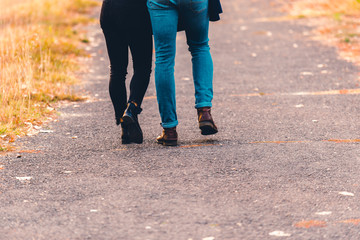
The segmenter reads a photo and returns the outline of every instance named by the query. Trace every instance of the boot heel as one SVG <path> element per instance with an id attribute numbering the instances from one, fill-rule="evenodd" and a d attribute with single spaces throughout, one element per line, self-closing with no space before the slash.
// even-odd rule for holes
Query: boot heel
<path id="1" fill-rule="evenodd" d="M 168 141 L 164 141 L 161 143 L 165 146 L 177 146 L 177 140 L 166 140 Z"/>
<path id="2" fill-rule="evenodd" d="M 211 115 L 211 107 L 202 107 L 197 109 L 199 125 L 199 127 L 201 130 L 201 134 L 204 135 L 208 135 L 215 134 L 219 131 L 218 130 L 215 124 Z"/>
<path id="3" fill-rule="evenodd" d="M 204 122 L 199 122 L 199 127 L 201 131 L 201 134 L 204 135 L 209 135 L 216 134 L 218 131 L 214 124 L 212 122 L 208 121 L 202 121 Z"/>
<path id="4" fill-rule="evenodd" d="M 177 146 L 178 138 L 177 132 L 176 131 L 176 127 L 172 127 L 174 128 L 164 128 L 161 136 L 157 137 L 156 141 L 158 144 L 162 144 L 164 146 Z"/>

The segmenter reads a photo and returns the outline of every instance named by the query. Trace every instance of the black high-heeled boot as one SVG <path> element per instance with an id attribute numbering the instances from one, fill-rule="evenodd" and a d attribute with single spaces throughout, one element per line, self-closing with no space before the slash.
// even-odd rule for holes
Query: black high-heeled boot
<path id="1" fill-rule="evenodd" d="M 126 128 L 128 132 L 128 137 L 129 143 L 136 143 L 141 144 L 143 141 L 143 134 L 138 121 L 138 114 L 140 114 L 142 110 L 135 102 L 129 102 L 124 114 L 122 118 L 122 125 L 123 129 Z"/>

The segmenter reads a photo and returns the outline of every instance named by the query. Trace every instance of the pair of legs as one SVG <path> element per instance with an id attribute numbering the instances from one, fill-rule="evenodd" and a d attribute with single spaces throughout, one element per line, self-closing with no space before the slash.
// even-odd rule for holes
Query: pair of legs
<path id="1" fill-rule="evenodd" d="M 177 145 L 177 136 L 176 127 L 178 123 L 176 111 L 175 81 L 174 76 L 174 72 L 176 48 L 176 37 L 179 23 L 185 30 L 187 41 L 192 58 L 192 67 L 195 90 L 195 109 L 197 107 L 199 126 L 203 135 L 215 134 L 218 130 L 212 118 L 210 111 L 212 106 L 213 90 L 213 64 L 208 43 L 209 20 L 208 11 L 208 0 L 148 0 L 148 7 L 151 19 L 155 43 L 156 56 L 155 81 L 159 108 L 163 129 L 163 134 L 157 138 L 157 142 L 164 145 L 174 146 Z"/>
<path id="2" fill-rule="evenodd" d="M 178 23 L 180 18 L 185 30 L 187 39 L 187 43 L 192 56 L 192 63 L 193 77 L 195 89 L 195 108 L 212 107 L 213 89 L 213 64 L 208 43 L 209 18 L 208 15 L 208 0 L 148 0 L 148 7 L 151 19 L 154 37 L 156 54 L 155 81 L 157 93 L 157 97 L 162 124 L 163 128 L 172 128 L 178 125 L 176 110 L 175 83 L 174 74 L 176 47 L 176 39 Z"/>
<path id="3" fill-rule="evenodd" d="M 152 61 L 152 35 L 150 19 L 145 1 L 123 0 L 104 0 L 101 12 L 100 21 L 106 41 L 107 48 L 110 61 L 110 76 L 109 91 L 115 112 L 115 116 L 117 125 L 121 124 L 122 130 L 122 144 L 133 143 L 142 143 L 143 139 L 143 135 L 138 120 L 137 116 L 141 111 L 140 107 L 149 84 Z M 132 56 L 134 73 L 130 83 L 130 95 L 128 100 L 125 81 L 127 73 L 129 48 Z"/>
<path id="4" fill-rule="evenodd" d="M 105 0 L 102 7 L 100 21 L 106 41 L 107 48 L 110 61 L 110 77 L 109 90 L 111 99 L 114 107 L 117 124 L 121 124 L 120 123 L 128 102 L 134 102 L 140 108 L 142 102 L 146 91 L 148 87 L 150 78 L 152 61 L 152 36 L 150 18 L 145 4 L 141 5 L 127 4 L 123 1 Z M 127 73 L 129 48 L 132 56 L 134 72 L 130 84 L 130 95 L 128 100 L 125 82 Z"/>

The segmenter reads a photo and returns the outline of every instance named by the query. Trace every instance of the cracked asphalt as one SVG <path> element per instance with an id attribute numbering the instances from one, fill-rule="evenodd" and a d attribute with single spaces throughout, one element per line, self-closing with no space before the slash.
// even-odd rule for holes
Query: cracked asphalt
<path id="1" fill-rule="evenodd" d="M 289 21 L 277 21 L 276 17 L 284 15 L 277 6 L 266 0 L 223 0 L 224 13 L 220 22 L 211 23 L 210 43 L 214 64 L 214 87 L 213 116 L 219 128 L 219 134 L 206 137 L 199 134 L 194 106 L 194 89 L 191 77 L 191 63 L 183 32 L 178 35 L 176 66 L 176 82 L 180 145 L 176 147 L 164 147 L 155 143 L 155 138 L 161 133 L 160 120 L 157 108 L 153 75 L 139 118 L 144 134 L 144 143 L 140 145 L 121 145 L 120 130 L 115 124 L 108 89 L 109 64 L 101 30 L 98 24 L 88 27 L 90 59 L 86 62 L 90 70 L 82 76 L 82 86 L 90 96 L 89 101 L 65 105 L 60 108 L 57 121 L 51 122 L 38 135 L 19 140 L 23 150 L 0 157 L 0 239 L 173 239 L 186 240 L 243 239 L 360 239 L 360 178 L 360 132 L 359 121 L 360 111 L 359 68 L 339 58 L 336 50 L 311 39 L 311 29 L 305 20 Z"/>

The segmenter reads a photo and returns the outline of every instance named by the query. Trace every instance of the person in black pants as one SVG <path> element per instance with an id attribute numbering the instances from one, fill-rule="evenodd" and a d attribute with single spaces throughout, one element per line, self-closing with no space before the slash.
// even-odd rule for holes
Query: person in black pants
<path id="1" fill-rule="evenodd" d="M 110 77 L 109 90 L 115 113 L 116 124 L 122 126 L 122 144 L 133 143 L 142 143 L 143 139 L 143 135 L 138 120 L 138 115 L 142 110 L 140 107 L 149 84 L 152 64 L 152 32 L 150 19 L 146 4 L 146 0 L 104 0 L 102 6 L 100 18 L 100 22 L 106 41 L 107 48 L 110 61 Z M 134 73 L 130 83 L 130 95 L 128 100 L 125 82 L 127 73 L 129 48 L 132 56 Z"/>

